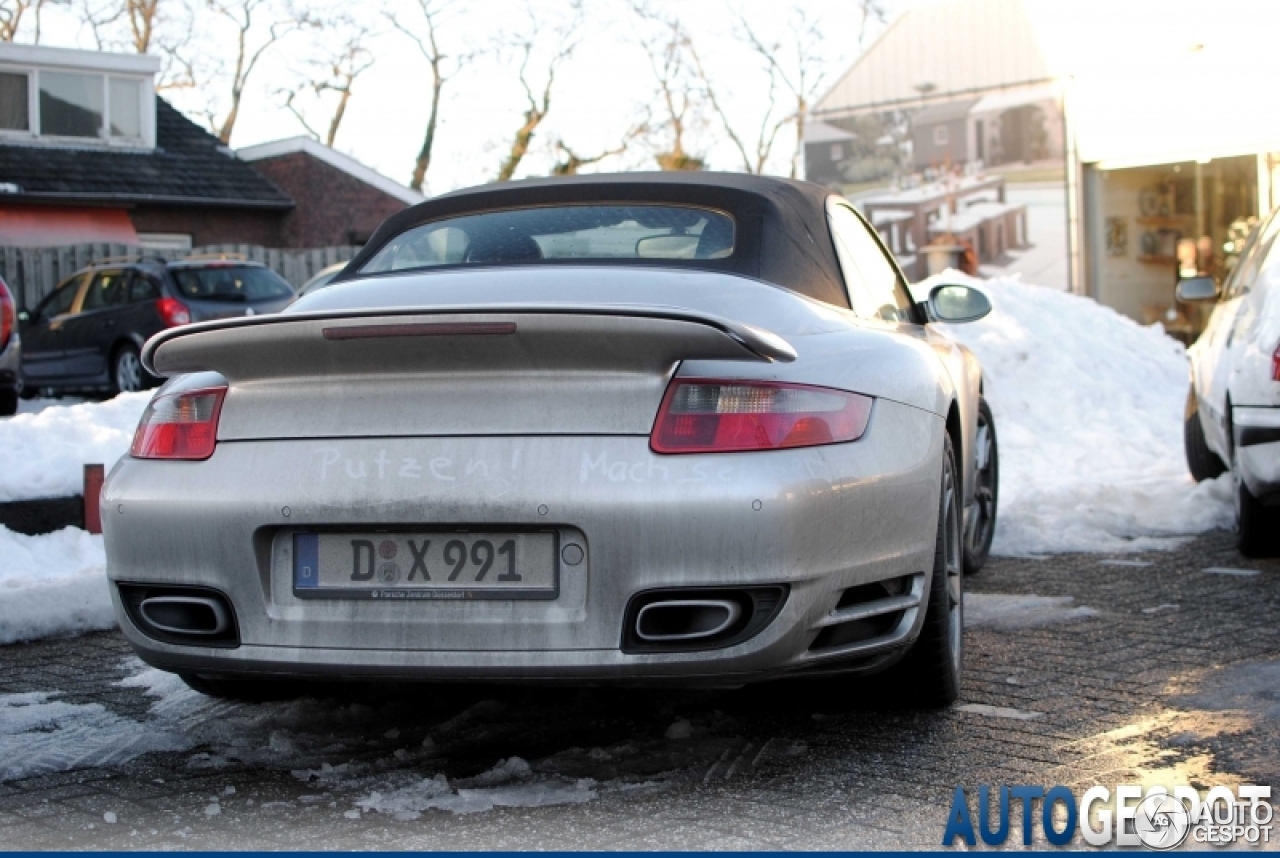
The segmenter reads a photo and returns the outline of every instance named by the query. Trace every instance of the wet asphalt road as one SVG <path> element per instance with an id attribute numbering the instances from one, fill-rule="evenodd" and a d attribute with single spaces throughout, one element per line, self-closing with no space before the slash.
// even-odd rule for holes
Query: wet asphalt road
<path id="1" fill-rule="evenodd" d="M 1087 786 L 1127 783 L 1268 784 L 1280 791 L 1280 562 L 1246 560 L 1233 551 L 1231 534 L 1214 532 L 1175 551 L 1128 556 L 1066 555 L 1038 560 L 999 558 L 966 584 L 974 599 L 962 705 L 934 713 L 895 709 L 870 684 L 847 681 L 761 686 L 730 692 L 563 690 L 511 687 L 350 687 L 294 703 L 232 704 L 203 699 L 136 662 L 116 632 L 0 648 L 0 845 L 4 848 L 544 848 L 819 849 L 938 848 L 955 785 L 1068 784 L 1078 797 Z"/>

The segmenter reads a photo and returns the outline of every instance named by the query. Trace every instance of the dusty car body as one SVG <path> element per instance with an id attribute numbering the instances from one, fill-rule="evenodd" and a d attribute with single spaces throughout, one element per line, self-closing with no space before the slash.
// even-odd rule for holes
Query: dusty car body
<path id="1" fill-rule="evenodd" d="M 795 674 L 905 669 L 932 702 L 947 702 L 958 690 L 962 640 L 961 566 L 982 564 L 994 522 L 994 495 L 978 505 L 983 469 L 994 467 L 994 426 L 980 434 L 981 371 L 972 355 L 930 328 L 925 312 L 963 317 L 940 296 L 930 309 L 910 302 L 893 260 L 847 204 L 818 187 L 752 176 L 605 176 L 520 183 L 439 197 L 389 220 L 336 283 L 277 316 L 193 325 L 153 337 L 142 355 L 150 370 L 170 377 L 102 494 L 109 573 L 121 627 L 142 658 L 211 691 L 238 680 L 276 676 L 360 678 L 737 683 Z M 853 224 L 890 273 L 893 307 L 859 300 L 857 261 L 834 230 Z M 529 220 L 569 224 L 553 236 L 520 232 Z M 612 241 L 614 256 L 573 256 Z"/>

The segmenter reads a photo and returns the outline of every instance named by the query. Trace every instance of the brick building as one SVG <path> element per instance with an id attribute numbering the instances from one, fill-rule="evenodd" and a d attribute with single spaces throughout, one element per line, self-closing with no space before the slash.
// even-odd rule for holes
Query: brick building
<path id="1" fill-rule="evenodd" d="M 347 156 L 308 137 L 300 136 L 239 149 L 237 154 L 289 196 L 296 205 L 284 216 L 281 224 L 283 247 L 309 247 L 364 244 L 381 221 L 409 205 L 423 201 L 421 195 L 393 181 Z"/>
<path id="2" fill-rule="evenodd" d="M 155 94 L 154 81 L 162 62 L 156 57 L 0 43 L 0 245 L 29 247 L 97 243 L 139 245 L 163 252 L 214 244 L 249 244 L 270 247 L 316 247 L 362 243 L 382 219 L 422 198 L 350 158 L 302 137 L 253 147 L 238 155 Z"/>

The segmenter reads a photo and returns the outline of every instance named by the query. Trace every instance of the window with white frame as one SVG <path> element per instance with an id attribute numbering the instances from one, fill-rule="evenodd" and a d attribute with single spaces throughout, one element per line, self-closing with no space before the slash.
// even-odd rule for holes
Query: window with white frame
<path id="1" fill-rule="evenodd" d="M 36 138 L 142 145 L 147 130 L 144 126 L 144 84 L 141 78 L 90 71 L 69 71 L 35 68 L 24 70 L 0 69 L 0 134 L 15 133 Z"/>

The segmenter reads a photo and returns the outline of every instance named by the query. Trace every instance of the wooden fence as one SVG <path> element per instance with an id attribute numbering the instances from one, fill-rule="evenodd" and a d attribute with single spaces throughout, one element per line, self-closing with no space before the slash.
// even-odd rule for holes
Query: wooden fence
<path id="1" fill-rule="evenodd" d="M 239 254 L 250 260 L 265 264 L 296 288 L 326 266 L 351 259 L 360 248 L 353 246 L 338 246 L 308 249 L 284 249 L 234 244 L 212 245 L 173 254 L 157 253 L 135 246 L 112 244 L 85 244 L 72 246 L 25 248 L 8 246 L 0 247 L 0 275 L 9 286 L 20 308 L 32 308 L 59 283 L 72 274 L 90 264 L 110 258 L 135 258 L 140 255 L 163 256 L 172 260 L 203 254 Z"/>

